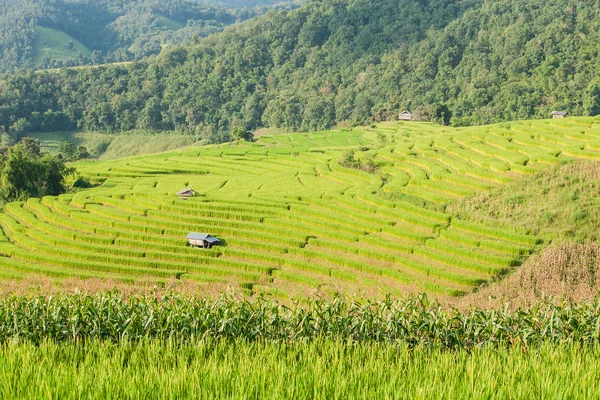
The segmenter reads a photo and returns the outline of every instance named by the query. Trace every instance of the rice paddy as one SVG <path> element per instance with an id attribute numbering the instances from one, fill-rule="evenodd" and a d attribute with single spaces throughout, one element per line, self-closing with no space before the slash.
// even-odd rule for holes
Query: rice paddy
<path id="1" fill-rule="evenodd" d="M 25 343 L 0 345 L 0 395 L 6 399 L 75 399 L 136 398 L 151 399 L 212 398 L 308 399 L 317 398 L 340 399 L 405 398 L 417 399 L 440 398 L 477 398 L 496 399 L 519 398 L 566 398 L 595 399 L 600 395 L 599 379 L 598 346 L 582 349 L 576 346 L 545 345 L 525 352 L 518 348 L 496 350 L 485 348 L 468 351 L 449 352 L 425 347 L 411 350 L 404 346 L 376 345 L 362 343 L 351 345 L 345 342 L 328 340 L 309 343 L 278 344 L 240 341 L 210 341 L 182 345 L 172 342 L 146 341 L 141 344 L 103 342 L 95 341 L 63 345 L 48 341 L 39 345 Z"/>
<path id="2" fill-rule="evenodd" d="M 112 279 L 138 285 L 159 284 L 174 280 L 235 286 L 250 294 L 264 293 L 281 298 L 336 292 L 371 296 L 400 295 L 423 292 L 454 296 L 465 293 L 511 270 L 553 238 L 539 237 L 520 227 L 506 226 L 500 228 L 462 219 L 445 211 L 446 205 L 575 159 L 600 159 L 600 124 L 593 118 L 571 118 L 563 120 L 527 121 L 479 127 L 451 128 L 425 123 L 387 123 L 349 130 L 264 136 L 252 143 L 248 142 L 189 148 L 157 154 L 102 162 L 90 161 L 73 164 L 79 173 L 100 186 L 75 193 L 8 204 L 0 218 L 3 236 L 0 240 L 0 278 L 21 279 L 30 274 L 43 274 L 59 281 L 67 277 Z M 219 238 L 223 244 L 209 249 L 190 248 L 185 237 L 190 232 L 207 232 Z M 176 192 L 190 186 L 200 194 L 185 200 L 177 197 Z M 351 150 L 358 168 L 347 168 L 339 161 Z M 370 159 L 377 169 L 365 171 L 359 167 Z"/>

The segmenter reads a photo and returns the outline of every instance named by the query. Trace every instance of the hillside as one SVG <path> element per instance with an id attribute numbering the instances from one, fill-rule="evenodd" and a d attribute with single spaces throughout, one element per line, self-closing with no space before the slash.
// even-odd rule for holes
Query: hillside
<path id="1" fill-rule="evenodd" d="M 600 223 L 600 216 L 597 212 L 600 190 L 600 163 L 588 160 L 559 165 L 527 178 L 458 202 L 448 207 L 449 211 L 465 218 L 499 226 L 511 225 L 520 230 L 535 232 L 543 236 L 556 238 L 561 242 L 575 241 L 573 242 L 597 241 L 599 237 L 598 227 Z M 595 149 L 595 144 L 589 143 L 588 148 Z"/>
<path id="2" fill-rule="evenodd" d="M 600 90 L 600 0 L 0 0 L 0 391 L 2 399 L 159 398 L 371 399 L 388 398 L 600 398 Z"/>
<path id="3" fill-rule="evenodd" d="M 92 52 L 84 45 L 71 36 L 61 31 L 54 29 L 37 26 L 35 30 L 36 35 L 33 44 L 33 62 L 37 64 L 43 64 L 48 60 L 72 60 L 80 57 L 90 57 Z"/>
<path id="4" fill-rule="evenodd" d="M 173 130 L 195 134 L 214 142 L 227 141 L 231 127 L 239 125 L 251 130 L 261 126 L 308 131 L 330 128 L 339 123 L 347 126 L 391 119 L 398 110 L 411 109 L 422 120 L 440 120 L 442 114 L 452 125 L 468 125 L 547 116 L 553 109 L 564 109 L 575 115 L 596 115 L 600 110 L 600 82 L 597 70 L 599 34 L 594 27 L 600 22 L 600 13 L 595 1 L 536 0 L 517 4 L 511 0 L 472 0 L 460 2 L 449 0 L 382 0 L 375 2 L 361 0 L 307 1 L 300 9 L 289 11 L 272 11 L 254 20 L 233 26 L 225 31 L 184 47 L 171 49 L 155 59 L 124 66 L 107 67 L 93 73 L 78 71 L 35 76 L 21 75 L 8 77 L 0 102 L 5 105 L 0 116 L 0 125 L 16 134 L 23 130 L 15 121 L 29 122 L 28 131 L 39 129 L 43 122 L 48 130 L 57 122 L 56 130 L 77 126 L 85 130 L 117 132 L 136 128 L 154 131 Z M 62 117 L 48 121 L 31 120 L 33 112 L 44 114 L 49 109 Z"/>
<path id="5" fill-rule="evenodd" d="M 497 307 L 507 300 L 514 306 L 528 306 L 549 296 L 564 297 L 570 301 L 579 302 L 593 298 L 600 289 L 600 249 L 598 242 L 600 216 L 598 212 L 598 201 L 600 194 L 600 162 L 584 159 L 555 166 L 533 175 L 456 202 L 447 207 L 447 211 L 462 218 L 502 228 L 509 226 L 521 232 L 533 232 L 543 237 L 552 238 L 552 244 L 530 259 L 512 275 L 501 282 L 492 284 L 476 293 L 462 299 L 461 304 L 473 304 Z M 594 148 L 591 143 L 586 147 Z"/>
<path id="6" fill-rule="evenodd" d="M 178 45 L 222 30 L 224 26 L 250 18 L 266 10 L 255 8 L 270 1 L 256 1 L 243 10 L 233 9 L 240 5 L 233 2 L 227 5 L 219 1 L 199 2 L 192 0 L 171 0 L 167 1 L 145 0 L 129 0 L 125 1 L 105 0 L 98 1 L 82 0 L 73 1 L 57 0 L 25 0 L 17 2 L 6 0 L 0 0 L 0 72 L 11 72 L 28 68 L 53 68 L 65 66 L 84 65 L 135 60 L 160 52 L 164 47 Z"/>
<path id="7" fill-rule="evenodd" d="M 204 2 L 211 4 L 219 4 L 227 7 L 236 8 L 250 8 L 264 6 L 271 6 L 283 4 L 288 3 L 293 3 L 300 4 L 306 0 L 205 0 Z"/>
<path id="8" fill-rule="evenodd" d="M 72 194 L 8 204 L 0 222 L 5 238 L 0 245 L 3 278 L 21 279 L 32 273 L 41 273 L 60 280 L 66 277 L 114 279 L 142 287 L 149 282 L 181 282 L 213 288 L 240 285 L 250 293 L 264 292 L 283 298 L 333 292 L 358 293 L 377 297 L 389 293 L 400 295 L 424 291 L 445 295 L 463 294 L 509 271 L 558 237 L 552 230 L 540 230 L 539 236 L 533 235 L 532 226 L 487 223 L 450 211 L 465 199 L 513 184 L 572 160 L 597 160 L 600 155 L 595 147 L 600 137 L 596 119 L 570 118 L 563 121 L 549 120 L 464 128 L 447 128 L 425 123 L 394 123 L 350 130 L 264 136 L 254 143 L 230 143 L 103 162 L 76 162 L 79 173 L 102 186 Z M 209 232 L 221 239 L 224 244 L 207 251 L 188 247 L 185 237 L 190 231 Z M 174 193 L 189 186 L 201 193 L 197 198 L 179 200 Z"/>

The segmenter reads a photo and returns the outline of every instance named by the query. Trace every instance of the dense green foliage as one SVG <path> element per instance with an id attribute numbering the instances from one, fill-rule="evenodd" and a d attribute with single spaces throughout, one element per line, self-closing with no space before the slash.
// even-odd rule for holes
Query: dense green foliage
<path id="1" fill-rule="evenodd" d="M 488 399 L 529 398 L 596 398 L 600 397 L 598 347 L 556 346 L 550 343 L 524 352 L 520 349 L 480 349 L 452 352 L 422 347 L 410 349 L 404 346 L 366 343 L 351 344 L 334 340 L 320 340 L 310 343 L 279 344 L 239 341 L 203 341 L 181 344 L 171 341 L 155 341 L 145 340 L 140 343 L 91 341 L 84 343 L 57 344 L 49 341 L 38 345 L 27 343 L 9 343 L 0 347 L 0 395 L 4 399 L 38 399 L 43 398 L 82 399 L 130 398 L 141 399 L 189 398 L 274 399 L 375 399 L 398 398 L 425 399 L 433 398 Z"/>
<path id="2" fill-rule="evenodd" d="M 126 1 L 106 0 L 95 1 L 87 0 L 68 1 L 62 0 L 25 0 L 19 1 L 1 0 L 0 8 L 0 71 L 4 72 L 33 67 L 40 68 L 92 64 L 117 61 L 127 61 L 158 53 L 165 46 L 181 43 L 219 31 L 225 26 L 251 17 L 263 11 L 257 10 L 227 10 L 216 1 L 211 5 L 201 2 L 186 0 L 157 1 L 153 0 L 130 0 Z"/>
<path id="3" fill-rule="evenodd" d="M 3 149 L 0 161 L 0 202 L 4 203 L 19 200 L 25 200 L 30 197 L 41 197 L 47 195 L 58 195 L 65 192 L 64 178 L 73 171 L 65 165 L 64 160 L 56 155 L 41 154 L 38 142 L 29 138 L 12 147 Z"/>
<path id="4" fill-rule="evenodd" d="M 516 311 L 508 308 L 487 310 L 473 309 L 466 312 L 446 310 L 425 296 L 401 301 L 386 300 L 379 302 L 341 299 L 313 300 L 304 305 L 297 304 L 289 308 L 268 300 L 240 301 L 225 297 L 216 300 L 170 295 L 160 299 L 155 297 L 129 298 L 110 293 L 93 295 L 60 295 L 52 297 L 0 299 L 0 343 L 16 339 L 37 343 L 48 341 L 87 341 L 94 339 L 117 341 L 125 340 L 136 341 L 149 338 L 187 342 L 203 339 L 249 340 L 280 342 L 314 340 L 328 338 L 346 341 L 398 343 L 411 347 L 425 345 L 439 348 L 468 349 L 475 347 L 533 346 L 545 343 L 590 345 L 598 343 L 600 335 L 600 301 L 573 304 L 547 302 Z"/>
<path id="5" fill-rule="evenodd" d="M 295 3 L 301 3 L 305 0 L 203 0 L 207 3 L 219 4 L 223 5 L 227 7 L 238 8 L 250 8 L 263 6 L 267 6 L 280 5 L 284 3 L 294 2 Z"/>
<path id="6" fill-rule="evenodd" d="M 449 121 L 458 125 L 545 116 L 553 109 L 564 109 L 575 115 L 596 114 L 600 108 L 600 92 L 596 65 L 598 58 L 598 34 L 594 28 L 600 20 L 600 14 L 595 1 L 562 1 L 470 0 L 466 2 L 398 0 L 328 0 L 307 2 L 295 11 L 272 11 L 254 21 L 244 23 L 192 45 L 167 51 L 156 59 L 130 65 L 56 73 L 20 75 L 6 78 L 0 96 L 0 126 L 8 130 L 21 119 L 27 119 L 35 130 L 38 124 L 29 120 L 50 111 L 59 116 L 60 128 L 77 126 L 85 130 L 118 131 L 136 128 L 151 130 L 175 130 L 200 134 L 216 142 L 226 140 L 232 125 L 252 129 L 260 126 L 281 127 L 293 130 L 319 130 L 344 121 L 352 124 L 393 118 L 395 112 L 409 107 L 420 118 Z"/>

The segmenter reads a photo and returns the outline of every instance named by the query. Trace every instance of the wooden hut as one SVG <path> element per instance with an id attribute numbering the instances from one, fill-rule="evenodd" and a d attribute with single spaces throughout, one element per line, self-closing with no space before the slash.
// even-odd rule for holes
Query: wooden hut
<path id="1" fill-rule="evenodd" d="M 552 111 L 552 113 L 551 114 L 553 119 L 561 118 L 565 118 L 567 116 L 568 112 L 564 111 Z"/>
<path id="2" fill-rule="evenodd" d="M 178 197 L 182 199 L 186 199 L 192 197 L 198 196 L 200 194 L 199 193 L 192 189 L 188 187 L 176 193 Z"/>
<path id="3" fill-rule="evenodd" d="M 399 120 L 402 121 L 411 121 L 414 115 L 407 110 L 405 110 L 400 113 L 399 114 Z"/>
<path id="4" fill-rule="evenodd" d="M 186 237 L 189 241 L 189 242 L 192 247 L 211 248 L 215 244 L 221 242 L 217 238 L 205 233 L 190 232 Z"/>

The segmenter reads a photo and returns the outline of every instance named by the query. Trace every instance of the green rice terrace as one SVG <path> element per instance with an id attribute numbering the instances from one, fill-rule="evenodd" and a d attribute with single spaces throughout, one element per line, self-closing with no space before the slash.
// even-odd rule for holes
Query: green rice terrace
<path id="1" fill-rule="evenodd" d="M 337 292 L 370 296 L 397 295 L 424 292 L 454 296 L 463 294 L 511 270 L 552 240 L 507 226 L 501 229 L 462 219 L 445 212 L 447 205 L 573 159 L 600 159 L 600 120 L 589 118 L 570 118 L 563 120 L 527 121 L 470 128 L 451 128 L 425 123 L 384 123 L 376 126 L 303 134 L 285 134 L 259 137 L 256 141 L 188 148 L 171 152 L 103 162 L 86 161 L 74 164 L 78 172 L 100 186 L 75 193 L 8 204 L 0 218 L 2 232 L 0 272 L 3 279 L 19 279 L 31 273 L 40 273 L 56 279 L 101 277 L 140 285 L 178 280 L 241 288 L 247 293 L 266 293 L 278 298 Z M 189 247 L 186 234 L 199 231 L 216 236 L 222 244 L 207 250 Z M 188 186 L 199 193 L 195 198 L 181 199 L 175 194 Z"/>

